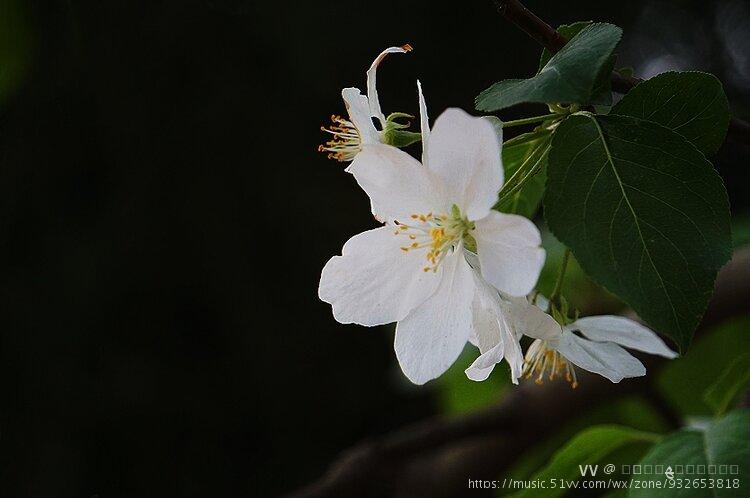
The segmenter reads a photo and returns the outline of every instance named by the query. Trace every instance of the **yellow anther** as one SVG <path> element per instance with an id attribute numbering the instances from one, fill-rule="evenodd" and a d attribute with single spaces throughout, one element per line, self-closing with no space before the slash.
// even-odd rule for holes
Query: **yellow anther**
<path id="1" fill-rule="evenodd" d="M 554 380 L 558 377 L 563 378 L 570 384 L 572 388 L 576 388 L 578 385 L 574 366 L 563 356 L 556 350 L 548 346 L 547 342 L 540 340 L 536 340 L 529 348 L 525 356 L 522 376 L 527 379 L 536 376 L 535 383 L 541 384 L 545 375 L 550 381 Z"/>
<path id="2" fill-rule="evenodd" d="M 318 147 L 318 151 L 323 152 L 328 152 L 327 157 L 333 159 L 340 161 L 351 161 L 361 149 L 362 142 L 359 132 L 352 122 L 336 115 L 331 115 L 332 124 L 327 128 L 321 126 L 321 130 L 332 135 L 332 139 L 324 144 Z"/>
<path id="3" fill-rule="evenodd" d="M 456 214 L 452 216 L 444 215 L 436 215 L 431 212 L 425 214 L 415 213 L 408 215 L 413 222 L 405 223 L 396 221 L 399 233 L 406 232 L 411 242 L 407 249 L 426 248 L 425 256 L 430 265 L 423 270 L 436 272 L 443 258 L 453 250 L 456 246 L 474 227 L 465 218 L 460 216 L 460 211 L 455 207 Z"/>

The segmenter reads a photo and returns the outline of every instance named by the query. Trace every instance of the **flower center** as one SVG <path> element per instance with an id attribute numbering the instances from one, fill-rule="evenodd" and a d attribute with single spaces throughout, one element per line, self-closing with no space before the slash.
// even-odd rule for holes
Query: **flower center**
<path id="1" fill-rule="evenodd" d="M 542 385 L 545 375 L 551 381 L 558 377 L 564 378 L 570 384 L 572 388 L 576 388 L 578 384 L 574 366 L 563 356 L 554 349 L 549 346 L 546 341 L 540 339 L 536 339 L 529 348 L 525 356 L 522 374 L 525 378 L 529 379 L 535 377 L 534 381 L 538 384 Z"/>
<path id="2" fill-rule="evenodd" d="M 321 127 L 321 130 L 332 135 L 332 139 L 318 147 L 318 151 L 328 153 L 327 158 L 334 159 L 343 162 L 353 160 L 357 153 L 361 152 L 362 146 L 362 140 L 359 132 L 352 122 L 337 115 L 332 115 L 331 118 L 332 123 L 329 128 Z"/>
<path id="3" fill-rule="evenodd" d="M 451 210 L 451 214 L 436 215 L 432 213 L 424 214 L 412 214 L 410 223 L 396 222 L 398 228 L 394 234 L 406 236 L 410 240 L 410 244 L 400 247 L 405 252 L 420 250 L 426 250 L 427 265 L 422 270 L 426 272 L 431 271 L 436 272 L 442 259 L 452 251 L 459 242 L 463 240 L 468 249 L 472 249 L 476 243 L 470 233 L 476 226 L 465 217 L 461 215 L 459 208 L 455 204 Z"/>

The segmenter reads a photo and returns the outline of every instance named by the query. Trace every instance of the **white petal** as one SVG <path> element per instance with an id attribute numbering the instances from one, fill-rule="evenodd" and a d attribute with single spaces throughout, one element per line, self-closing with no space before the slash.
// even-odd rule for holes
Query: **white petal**
<path id="1" fill-rule="evenodd" d="M 523 364 L 524 358 L 519 339 L 520 339 L 520 335 L 512 334 L 507 334 L 504 336 L 503 349 L 503 356 L 510 368 L 512 384 L 518 384 L 518 380 L 522 373 Z"/>
<path id="2" fill-rule="evenodd" d="M 518 380 L 522 373 L 523 361 L 523 355 L 518 338 L 514 334 L 510 333 L 510 328 L 505 325 L 500 341 L 491 348 L 480 355 L 465 371 L 468 378 L 475 381 L 482 381 L 487 379 L 494 368 L 495 365 L 505 360 L 510 367 L 511 379 L 514 384 L 518 384 Z"/>
<path id="3" fill-rule="evenodd" d="M 565 330 L 556 349 L 567 359 L 577 366 L 591 372 L 601 375 L 615 383 L 619 382 L 624 378 L 636 377 L 645 375 L 646 370 L 642 363 L 617 344 L 610 342 L 594 342 L 577 336 L 570 331 Z"/>
<path id="4" fill-rule="evenodd" d="M 549 300 L 541 294 L 537 294 L 535 305 L 530 304 L 529 297 L 516 297 L 505 293 L 499 292 L 486 283 L 484 284 L 494 291 L 492 295 L 499 300 L 499 306 L 504 316 L 508 317 L 510 327 L 518 338 L 524 335 L 549 341 L 555 341 L 559 339 L 562 332 L 560 325 L 547 313 L 549 306 Z M 475 320 L 474 333 L 470 341 L 483 352 L 489 347 L 487 345 L 483 350 L 480 346 L 480 336 L 485 328 Z M 465 251 L 467 261 L 478 275 L 482 274 L 478 256 L 471 252 Z M 485 333 L 491 343 L 496 340 L 492 334 Z M 488 295 L 478 292 L 474 303 L 478 302 L 477 298 Z M 475 317 L 482 316 L 475 311 Z M 487 282 L 484 278 L 480 277 L 482 281 Z M 483 288 L 477 284 L 478 289 Z"/>
<path id="5" fill-rule="evenodd" d="M 535 305 L 545 312 L 549 311 L 549 306 L 550 304 L 548 299 L 540 293 L 536 295 L 535 300 Z"/>
<path id="6" fill-rule="evenodd" d="M 376 72 L 378 66 L 386 56 L 388 53 L 405 53 L 413 50 L 408 44 L 400 47 L 390 47 L 382 51 L 373 62 L 367 72 L 367 91 L 370 108 L 370 115 L 380 120 L 381 126 L 385 126 L 385 117 L 381 109 L 376 88 Z"/>
<path id="7" fill-rule="evenodd" d="M 476 239 L 478 256 L 480 261 L 484 278 L 501 291 L 514 296 L 524 296 L 532 291 L 537 281 L 545 260 L 545 251 L 540 247 L 541 239 L 539 231 L 531 221 L 521 216 L 492 211 L 483 219 L 476 221 L 476 228 L 472 234 Z"/>
<path id="8" fill-rule="evenodd" d="M 594 341 L 610 341 L 631 349 L 661 356 L 670 359 L 676 357 L 677 353 L 668 348 L 666 344 L 652 331 L 639 323 L 621 316 L 606 315 L 604 316 L 594 316 L 581 318 L 566 328 L 573 330 L 579 330 L 585 336 Z"/>
<path id="9" fill-rule="evenodd" d="M 426 143 L 425 165 L 442 178 L 448 189 L 448 194 L 452 203 L 457 204 L 470 220 L 477 220 L 486 216 L 497 200 L 497 195 L 503 182 L 503 171 L 500 146 L 500 142 L 491 123 L 486 119 L 474 117 L 459 109 L 451 108 L 442 113 L 436 120 Z"/>
<path id="10" fill-rule="evenodd" d="M 483 381 L 487 379 L 493 370 L 495 365 L 499 363 L 503 360 L 505 353 L 504 348 L 504 344 L 501 342 L 488 351 L 480 355 L 465 371 L 466 376 L 471 380 L 476 381 Z M 517 384 L 518 375 L 512 377 L 513 383 Z"/>
<path id="11" fill-rule="evenodd" d="M 476 337 L 478 346 L 482 354 L 495 346 L 502 341 L 502 335 L 498 320 L 499 316 L 502 315 L 499 298 L 497 291 L 488 284 L 480 275 L 476 270 L 472 269 L 475 289 L 474 296 L 472 303 L 473 323 L 473 331 Z"/>
<path id="12" fill-rule="evenodd" d="M 359 132 L 363 144 L 380 143 L 380 134 L 374 125 L 370 116 L 370 111 L 367 97 L 361 94 L 359 89 L 351 87 L 342 89 L 342 97 L 345 103 L 350 119 Z"/>
<path id="13" fill-rule="evenodd" d="M 558 340 L 561 335 L 561 328 L 555 320 L 536 306 L 529 303 L 526 297 L 519 298 L 507 296 L 500 296 L 501 307 L 504 311 L 507 328 L 512 332 L 512 342 L 505 335 L 505 358 L 511 367 L 512 381 L 516 383 L 521 374 L 523 365 L 523 353 L 520 346 L 520 339 L 524 334 L 533 338 L 539 338 L 553 342 Z"/>
<path id="14" fill-rule="evenodd" d="M 474 317 L 474 333 L 481 354 L 466 371 L 467 376 L 473 380 L 484 380 L 488 377 L 495 365 L 504 359 L 509 363 L 512 383 L 517 383 L 521 373 L 523 362 L 523 355 L 519 341 L 520 335 L 514 327 L 516 320 L 512 303 L 501 298 L 496 289 L 492 288 L 474 269 L 475 297 L 472 305 Z"/>
<path id="15" fill-rule="evenodd" d="M 386 226 L 356 235 L 344 245 L 341 256 L 335 256 L 326 264 L 322 272 L 319 288 L 319 299 L 332 305 L 335 319 L 341 323 L 355 323 L 367 326 L 373 326 L 398 321 L 407 316 L 409 312 L 427 299 L 436 289 L 441 277 L 441 268 L 437 273 L 421 271 L 426 262 L 424 253 L 417 251 L 404 252 L 400 248 L 404 243 L 403 235 L 394 235 L 394 226 Z"/>
<path id="16" fill-rule="evenodd" d="M 507 313 L 512 322 L 512 326 L 518 336 L 525 335 L 536 339 L 540 339 L 548 341 L 558 341 L 562 333 L 562 329 L 558 323 L 549 315 L 536 305 L 531 305 L 525 297 L 520 298 L 507 296 Z"/>
<path id="17" fill-rule="evenodd" d="M 478 348 L 479 348 L 479 345 L 478 338 L 474 330 L 472 330 L 468 339 L 468 342 L 474 346 Z"/>
<path id="18" fill-rule="evenodd" d="M 470 335 L 472 326 L 472 312 L 471 307 L 474 291 L 472 271 L 462 255 L 459 249 L 454 254 L 447 256 L 441 264 L 444 272 L 439 285 L 434 294 L 396 325 L 395 348 L 397 358 L 405 375 L 415 384 L 422 384 L 441 375 L 451 366 L 460 354 Z"/>
<path id="19" fill-rule="evenodd" d="M 384 219 L 407 220 L 412 214 L 443 213 L 449 212 L 450 206 L 444 196 L 444 190 L 438 178 L 408 154 L 397 148 L 381 144 L 365 146 L 347 169 L 367 194 L 379 211 L 372 213 Z"/>
<path id="20" fill-rule="evenodd" d="M 430 133 L 428 113 L 420 81 L 417 79 L 418 95 L 420 118 L 420 123 L 422 147 L 423 150 L 422 155 L 423 162 L 425 159 L 427 144 Z"/>

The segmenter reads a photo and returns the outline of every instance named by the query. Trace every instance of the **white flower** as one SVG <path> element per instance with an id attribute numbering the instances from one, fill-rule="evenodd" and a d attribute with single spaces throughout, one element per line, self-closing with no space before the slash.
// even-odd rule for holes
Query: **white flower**
<path id="1" fill-rule="evenodd" d="M 487 287 L 466 259 L 473 251 L 477 253 L 483 276 L 491 285 L 510 295 L 523 296 L 531 291 L 536 282 L 545 258 L 538 229 L 526 218 L 492 211 L 503 177 L 499 139 L 489 120 L 472 117 L 458 109 L 449 109 L 438 118 L 431 133 L 423 110 L 423 165 L 398 148 L 380 144 L 368 146 L 359 153 L 349 169 L 387 223 L 382 227 L 355 236 L 344 245 L 341 256 L 332 257 L 323 270 L 319 290 L 320 299 L 333 305 L 334 316 L 340 323 L 357 323 L 368 327 L 397 321 L 395 344 L 396 355 L 406 376 L 415 383 L 421 384 L 440 375 L 453 363 L 472 334 L 476 312 L 489 299 Z"/>
<path id="2" fill-rule="evenodd" d="M 526 353 L 524 369 L 524 375 L 530 378 L 534 376 L 536 383 L 541 383 L 546 374 L 551 380 L 556 376 L 564 376 L 573 387 L 577 387 L 577 380 L 574 369 L 570 363 L 583 369 L 601 375 L 615 384 L 625 378 L 645 376 L 646 370 L 642 363 L 621 346 L 671 359 L 677 356 L 653 331 L 634 321 L 620 316 L 606 315 L 585 317 L 563 327 L 539 329 L 528 335 L 536 338 Z"/>
<path id="3" fill-rule="evenodd" d="M 364 145 L 383 142 L 384 133 L 388 125 L 386 118 L 381 110 L 376 87 L 376 69 L 388 53 L 405 53 L 411 51 L 412 47 L 407 44 L 400 47 L 390 47 L 381 52 L 373 62 L 367 72 L 367 96 L 362 95 L 360 90 L 356 88 L 344 88 L 341 93 L 349 115 L 349 120 L 336 115 L 331 116 L 332 124 L 329 128 L 321 127 L 322 130 L 333 135 L 332 139 L 319 147 L 319 151 L 328 153 L 328 157 L 342 162 L 353 160 L 362 149 Z M 375 127 L 372 118 L 377 119 L 380 124 L 380 131 Z"/>
<path id="4" fill-rule="evenodd" d="M 522 372 L 524 358 L 519 341 L 525 332 L 553 327 L 557 325 L 554 319 L 539 308 L 530 305 L 525 297 L 514 297 L 501 294 L 485 283 L 485 292 L 477 292 L 475 299 L 474 330 L 475 337 L 470 340 L 480 349 L 480 355 L 465 372 L 471 380 L 482 381 L 488 378 L 495 365 L 505 359 L 509 364 L 512 383 L 517 384 Z"/>

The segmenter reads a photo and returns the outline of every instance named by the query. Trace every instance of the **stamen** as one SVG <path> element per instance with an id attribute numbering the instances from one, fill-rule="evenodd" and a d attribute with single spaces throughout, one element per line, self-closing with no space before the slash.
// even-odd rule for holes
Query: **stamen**
<path id="1" fill-rule="evenodd" d="M 408 246 L 400 246 L 406 252 L 418 249 L 427 249 L 425 257 L 430 264 L 422 269 L 426 272 L 431 271 L 436 272 L 441 262 L 455 247 L 461 240 L 468 236 L 474 225 L 461 215 L 460 210 L 456 207 L 453 211 L 451 216 L 445 215 L 436 215 L 432 212 L 424 214 L 416 213 L 410 215 L 410 223 L 395 222 L 398 228 L 393 232 L 397 235 L 402 233 L 406 234 L 411 242 Z"/>
<path id="2" fill-rule="evenodd" d="M 564 378 L 570 384 L 572 388 L 578 388 L 578 383 L 574 366 L 563 356 L 559 352 L 552 348 L 543 340 L 537 339 L 530 346 L 525 356 L 522 376 L 528 380 L 535 376 L 534 383 L 541 385 L 545 376 L 551 381 L 559 377 Z"/>
<path id="3" fill-rule="evenodd" d="M 359 132 L 352 122 L 337 115 L 331 115 L 332 124 L 329 128 L 321 127 L 321 130 L 332 135 L 333 139 L 318 147 L 318 151 L 328 153 L 327 158 L 343 162 L 353 160 L 357 153 L 361 151 L 362 145 L 362 141 Z"/>

